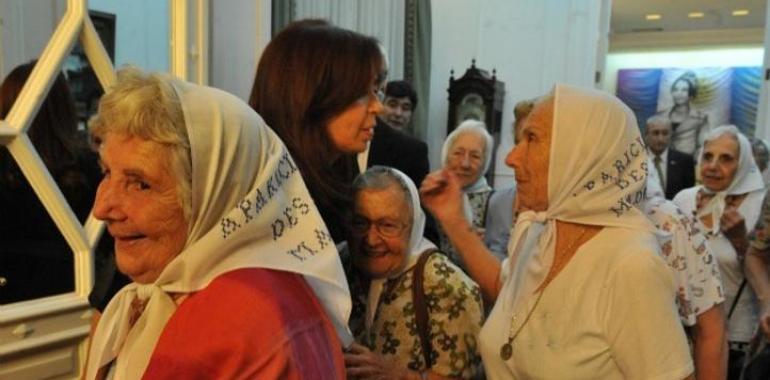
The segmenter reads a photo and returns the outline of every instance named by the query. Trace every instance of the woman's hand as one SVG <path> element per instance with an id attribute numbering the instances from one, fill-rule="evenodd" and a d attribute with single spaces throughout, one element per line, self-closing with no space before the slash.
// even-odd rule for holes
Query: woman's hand
<path id="1" fill-rule="evenodd" d="M 398 368 L 391 362 L 380 355 L 371 351 L 366 347 L 357 343 L 353 343 L 344 354 L 347 377 L 353 379 L 379 380 L 394 379 L 407 379 L 409 370 L 405 368 Z"/>
<path id="2" fill-rule="evenodd" d="M 462 217 L 463 211 L 462 192 L 458 181 L 454 175 L 448 170 L 442 169 L 428 174 L 422 183 L 419 190 L 422 204 L 433 216 L 441 222 L 453 217 Z"/>
<path id="3" fill-rule="evenodd" d="M 741 258 L 744 256 L 747 245 L 747 236 L 748 234 L 743 216 L 738 212 L 736 207 L 731 206 L 727 206 L 724 211 L 720 221 L 720 227 L 722 232 L 734 247 L 738 256 Z"/>

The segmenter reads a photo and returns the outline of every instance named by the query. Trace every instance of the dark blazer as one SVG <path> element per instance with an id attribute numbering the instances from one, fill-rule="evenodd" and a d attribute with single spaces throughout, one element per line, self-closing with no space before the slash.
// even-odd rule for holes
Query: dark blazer
<path id="1" fill-rule="evenodd" d="M 693 157 L 688 154 L 674 150 L 669 148 L 667 157 L 666 182 L 665 197 L 670 200 L 680 191 L 694 186 L 695 182 L 695 165 Z"/>
<path id="2" fill-rule="evenodd" d="M 415 184 L 418 189 L 429 171 L 428 150 L 426 143 L 393 128 L 378 119 L 374 132 L 374 136 L 370 144 L 367 167 L 378 165 L 393 167 L 405 173 Z"/>
<path id="3" fill-rule="evenodd" d="M 429 171 L 428 148 L 426 143 L 389 126 L 381 120 L 377 119 L 374 136 L 370 143 L 367 167 L 371 167 L 377 165 L 393 167 L 405 173 L 415 184 L 418 189 Z M 426 224 L 424 236 L 434 242 L 438 242 L 436 223 L 426 211 Z"/>

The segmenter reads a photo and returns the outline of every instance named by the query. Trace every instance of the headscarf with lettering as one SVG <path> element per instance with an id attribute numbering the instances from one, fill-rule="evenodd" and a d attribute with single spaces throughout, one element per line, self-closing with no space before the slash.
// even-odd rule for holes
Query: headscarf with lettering
<path id="1" fill-rule="evenodd" d="M 392 172 L 398 175 L 401 179 L 403 184 L 407 186 L 409 193 L 412 211 L 412 225 L 410 233 L 406 263 L 400 271 L 391 275 L 392 278 L 397 277 L 414 267 L 420 257 L 421 253 L 429 249 L 436 249 L 435 245 L 427 239 L 423 237 L 426 220 L 426 216 L 420 205 L 419 194 L 416 187 L 409 177 L 402 172 L 394 168 L 387 168 Z M 387 279 L 376 279 L 371 281 L 368 295 L 366 311 L 366 318 L 365 322 L 367 330 L 371 329 L 378 304 L 383 287 Z"/>
<path id="2" fill-rule="evenodd" d="M 554 256 L 557 220 L 587 225 L 619 227 L 637 230 L 641 233 L 654 233 L 654 227 L 635 205 L 643 201 L 647 170 L 645 149 L 633 112 L 618 99 L 606 93 L 595 90 L 558 85 L 553 89 L 554 107 L 548 179 L 548 208 L 542 212 L 527 211 L 519 214 L 509 242 L 509 257 L 503 264 L 502 275 L 505 282 L 501 294 L 504 311 L 526 306 L 549 272 Z"/>
<path id="3" fill-rule="evenodd" d="M 349 292 L 338 253 L 298 171 L 286 148 L 277 136 L 251 108 L 235 96 L 216 89 L 168 78 L 180 100 L 191 149 L 192 171 L 192 212 L 186 244 L 181 253 L 168 264 L 153 284 L 131 284 L 123 288 L 107 306 L 93 338 L 87 376 L 92 379 L 100 368 L 116 360 L 112 369 L 116 378 L 140 379 L 146 368 L 154 348 L 165 325 L 178 308 L 170 294 L 185 294 L 203 289 L 213 280 L 224 273 L 241 268 L 266 268 L 302 274 L 325 310 L 345 346 L 353 340 L 346 326 L 351 306 Z M 136 298 L 146 301 L 146 307 L 131 329 L 128 319 L 131 303 Z"/>
<path id="4" fill-rule="evenodd" d="M 725 200 L 728 195 L 738 195 L 760 190 L 764 189 L 764 182 L 761 174 L 752 154 L 751 144 L 746 136 L 741 133 L 734 125 L 723 125 L 712 130 L 706 135 L 703 147 L 709 142 L 714 140 L 724 135 L 731 135 L 737 138 L 739 145 L 739 158 L 738 165 L 733 179 L 729 186 L 724 190 L 716 192 L 710 190 L 703 185 L 702 189 L 705 193 L 714 195 L 705 206 L 701 207 L 698 211 L 697 216 L 700 217 L 711 215 L 712 221 L 712 233 L 717 235 L 720 231 L 720 221 L 726 207 Z M 701 165 L 705 149 L 701 149 L 699 157 L 699 168 Z"/>

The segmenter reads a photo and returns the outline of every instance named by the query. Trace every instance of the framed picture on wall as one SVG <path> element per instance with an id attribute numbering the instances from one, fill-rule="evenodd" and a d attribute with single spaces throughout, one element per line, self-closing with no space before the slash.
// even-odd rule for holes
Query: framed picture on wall
<path id="1" fill-rule="evenodd" d="M 745 134 L 749 136 L 754 135 L 762 77 L 762 67 L 703 67 L 701 68 L 661 68 L 627 69 L 619 70 L 616 95 L 635 112 L 642 133 L 647 120 L 655 116 L 669 121 L 672 131 L 672 145 L 674 149 L 695 155 L 707 132 L 714 127 L 727 124 L 735 125 Z"/>
<path id="2" fill-rule="evenodd" d="M 81 127 L 85 126 L 88 118 L 96 112 L 98 101 L 104 92 L 86 55 L 81 44 L 77 42 L 69 56 L 67 57 L 62 69 L 66 77 L 74 98 Z M 110 59 L 114 65 L 115 49 L 115 39 L 116 15 L 109 13 L 90 10 L 89 15 Z"/>

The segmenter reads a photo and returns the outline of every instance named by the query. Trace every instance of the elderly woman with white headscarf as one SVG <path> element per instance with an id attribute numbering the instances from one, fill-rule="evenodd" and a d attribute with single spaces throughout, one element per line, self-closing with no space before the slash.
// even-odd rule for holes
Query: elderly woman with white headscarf
<path id="1" fill-rule="evenodd" d="M 483 122 L 475 120 L 465 120 L 456 127 L 447 137 L 442 148 L 442 166 L 456 175 L 465 196 L 465 215 L 479 234 L 484 235 L 489 200 L 494 191 L 484 176 L 491 163 L 494 140 L 487 130 Z M 451 260 L 465 270 L 465 264 L 444 232 L 439 230 L 440 247 Z"/>
<path id="2" fill-rule="evenodd" d="M 742 263 L 748 244 L 748 232 L 754 228 L 758 220 L 764 194 L 763 179 L 754 160 L 749 140 L 734 125 L 717 127 L 707 134 L 699 159 L 702 184 L 682 191 L 674 198 L 674 202 L 687 214 L 695 219 L 696 227 L 706 233 L 709 247 L 716 257 L 720 270 L 725 292 L 725 304 L 728 322 L 728 342 L 729 348 L 728 379 L 738 378 L 742 364 L 744 354 L 758 321 L 757 299 L 751 287 L 746 285 Z"/>
<path id="3" fill-rule="evenodd" d="M 341 347 L 352 340 L 346 325 L 350 308 L 349 293 L 336 249 L 286 147 L 251 108 L 231 94 L 156 74 L 146 74 L 136 69 L 120 70 L 117 83 L 103 98 L 89 128 L 97 141 L 104 174 L 92 212 L 103 221 L 114 238 L 117 267 L 133 280 L 110 301 L 92 338 L 86 378 L 152 378 L 345 378 Z"/>
<path id="4" fill-rule="evenodd" d="M 500 264 L 488 254 L 463 217 L 457 181 L 452 172 L 442 171 L 430 174 L 421 187 L 423 204 L 435 215 L 464 258 L 475 257 L 468 264 L 471 277 L 478 282 L 485 296 L 496 303 L 480 334 L 480 349 L 488 378 L 591 379 L 652 378 L 681 379 L 692 375 L 693 368 L 684 333 L 677 317 L 674 285 L 665 263 L 659 257 L 654 228 L 635 205 L 643 200 L 646 175 L 645 151 L 633 112 L 615 98 L 598 91 L 559 85 L 547 99 L 539 102 L 524 123 L 520 134 L 522 138 L 505 160 L 516 172 L 519 212 L 511 237 L 508 260 Z"/>
<path id="5" fill-rule="evenodd" d="M 477 348 L 477 338 L 483 319 L 483 310 L 480 291 L 477 285 L 437 250 L 434 244 L 424 238 L 425 215 L 420 206 L 417 189 L 408 177 L 396 169 L 380 166 L 375 166 L 358 176 L 353 185 L 354 205 L 348 242 L 355 268 L 349 276 L 355 305 L 350 324 L 359 344 L 354 344 L 345 356 L 348 376 L 358 379 L 460 378 L 469 380 L 476 375 L 480 360 Z"/>

